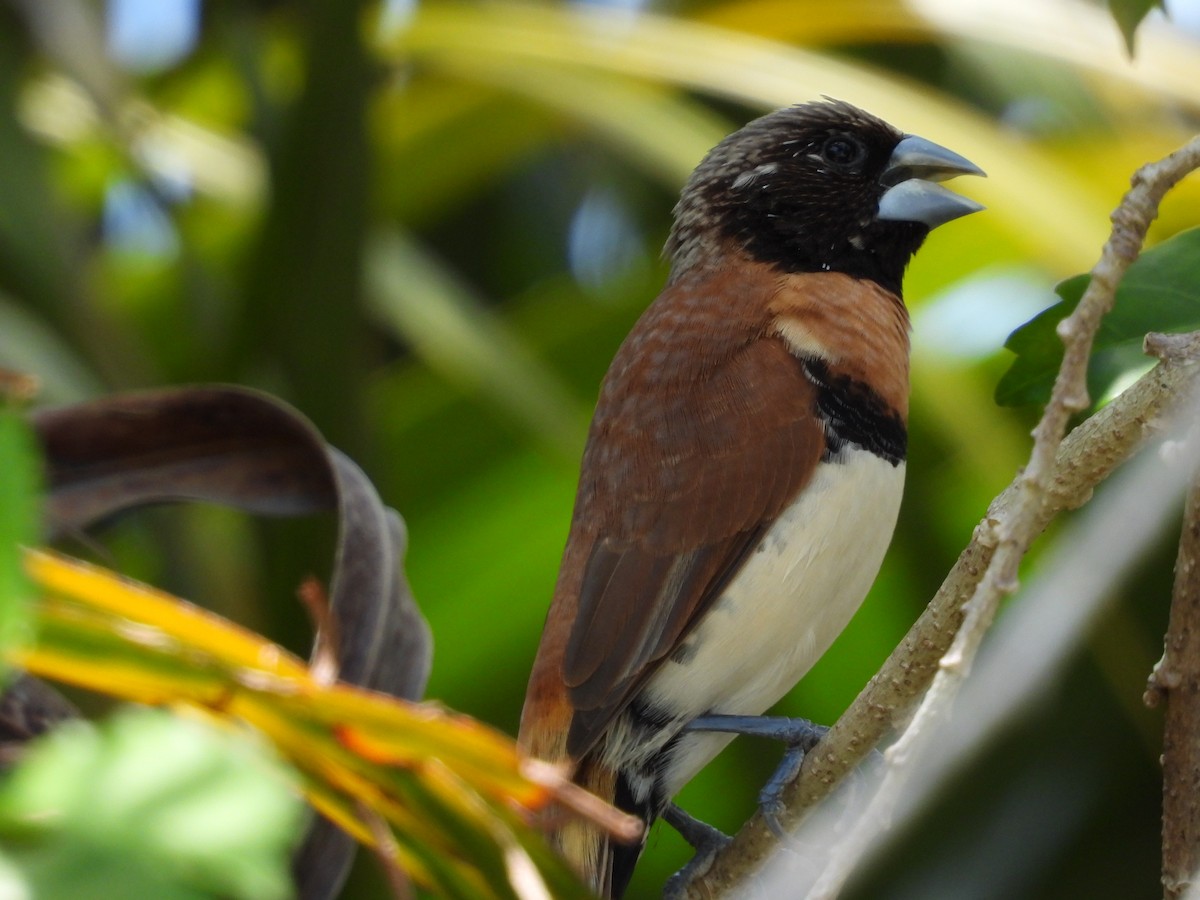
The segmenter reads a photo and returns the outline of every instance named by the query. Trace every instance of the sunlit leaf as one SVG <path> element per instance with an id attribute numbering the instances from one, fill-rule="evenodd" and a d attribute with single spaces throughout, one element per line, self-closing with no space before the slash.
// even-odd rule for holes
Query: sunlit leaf
<path id="1" fill-rule="evenodd" d="M 489 55 L 449 54 L 440 61 L 447 72 L 533 99 L 558 113 L 565 121 L 582 121 L 636 164 L 674 189 L 683 182 L 708 150 L 733 129 L 731 123 L 675 91 L 637 79 L 623 77 L 617 72 L 563 66 L 533 58 L 494 58 Z"/>
<path id="2" fill-rule="evenodd" d="M 1098 4 L 1040 0 L 1003 4 L 957 0 L 844 0 L 835 5 L 821 0 L 733 0 L 704 9 L 700 19 L 722 26 L 810 45 L 876 43 L 936 43 L 955 48 L 965 42 L 987 44 L 1012 56 L 1032 53 L 1082 71 L 1103 75 L 1101 90 L 1135 85 L 1152 97 L 1163 95 L 1192 104 L 1200 95 L 1200 57 L 1195 53 L 1193 41 L 1184 32 L 1156 28 L 1140 35 L 1143 45 L 1135 66 L 1131 66 L 1123 42 L 1117 39 L 1111 16 Z M 1155 0 L 1127 0 L 1132 6 L 1148 6 Z"/>
<path id="3" fill-rule="evenodd" d="M 594 71 L 696 89 L 765 109 L 825 95 L 851 100 L 910 131 L 948 145 L 988 171 L 989 181 L 970 184 L 969 193 L 983 201 L 1029 249 L 1062 265 L 1065 260 L 1081 266 L 1103 239 L 1104 210 L 1067 169 L 1055 166 L 989 120 L 917 83 L 900 80 L 896 75 L 762 38 L 681 19 L 644 15 L 631 18 L 599 7 L 569 9 L 504 3 L 477 5 L 446 3 L 420 6 L 410 25 L 381 36 L 381 52 L 398 61 L 420 60 L 449 71 L 472 71 L 475 77 L 504 79 L 504 73 L 520 66 L 535 66 L 553 79 L 552 68 L 568 73 Z"/>
<path id="4" fill-rule="evenodd" d="M 1112 354 L 1139 350 L 1144 336 L 1151 331 L 1182 331 L 1200 328 L 1200 229 L 1188 230 L 1147 251 L 1131 266 L 1116 293 L 1114 309 L 1106 316 L 1095 339 L 1088 385 L 1093 397 L 1115 378 L 1123 366 L 1112 366 Z M 1063 344 L 1054 329 L 1077 305 L 1090 281 L 1087 275 L 1078 275 L 1059 284 L 1055 290 L 1063 299 L 1012 333 L 1004 346 L 1018 355 L 996 388 L 996 401 L 1004 406 L 1046 402 L 1063 355 Z"/>
<path id="5" fill-rule="evenodd" d="M 434 704 L 415 704 L 341 684 L 322 684 L 299 660 L 274 645 L 203 610 L 97 568 L 40 552 L 27 553 L 30 575 L 44 594 L 35 607 L 40 630 L 37 646 L 20 648 L 11 656 L 28 671 L 129 700 L 195 708 L 219 720 L 253 724 L 301 774 L 314 803 L 362 841 L 377 842 L 363 812 L 369 809 L 391 824 L 397 861 L 415 880 L 448 897 L 511 897 L 515 889 L 506 880 L 517 845 L 527 849 L 557 896 L 583 896 L 577 882 L 557 858 L 545 851 L 529 821 L 553 801 L 584 812 L 611 828 L 626 831 L 635 824 L 565 781 L 565 774 L 525 759 L 509 738 L 466 717 L 449 713 Z"/>

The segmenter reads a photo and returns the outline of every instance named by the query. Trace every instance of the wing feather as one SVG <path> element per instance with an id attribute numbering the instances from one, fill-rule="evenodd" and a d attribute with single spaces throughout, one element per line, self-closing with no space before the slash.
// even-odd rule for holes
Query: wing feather
<path id="1" fill-rule="evenodd" d="M 675 649 L 725 587 L 773 521 L 807 483 L 824 452 L 824 431 L 816 415 L 816 389 L 789 348 L 760 322 L 734 320 L 723 324 L 735 331 L 730 340 L 712 340 L 712 323 L 682 314 L 665 294 L 651 311 L 675 327 L 644 321 L 616 358 L 603 388 L 586 451 L 567 557 L 583 567 L 577 578 L 563 581 L 578 586 L 576 613 L 564 650 L 562 674 L 573 711 L 567 750 L 576 757 L 587 751 L 660 663 Z"/>

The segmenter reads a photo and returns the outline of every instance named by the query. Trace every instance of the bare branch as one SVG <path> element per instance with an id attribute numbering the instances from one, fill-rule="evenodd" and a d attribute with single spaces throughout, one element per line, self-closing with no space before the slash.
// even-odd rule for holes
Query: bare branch
<path id="1" fill-rule="evenodd" d="M 1134 387 L 1062 440 L 1071 415 L 1087 406 L 1086 375 L 1092 340 L 1101 318 L 1110 308 L 1121 277 L 1137 255 L 1163 195 L 1181 178 L 1200 164 L 1200 138 L 1161 161 L 1144 167 L 1133 177 L 1133 186 L 1113 215 L 1113 232 L 1076 311 L 1058 326 L 1066 350 L 1049 406 L 1034 432 L 1035 441 L 1029 465 L 995 501 L 930 606 L 861 695 L 806 760 L 797 781 L 785 793 L 785 826 L 793 827 L 816 802 L 825 797 L 907 711 L 928 684 L 933 683 L 904 734 L 889 752 L 889 768 L 879 794 L 811 896 L 834 896 L 864 846 L 887 818 L 915 749 L 947 713 L 1003 596 L 1016 589 L 1018 566 L 1029 545 L 1058 512 L 1086 503 L 1093 487 L 1143 444 L 1158 418 L 1196 375 L 1196 358 L 1181 359 L 1172 354 Z M 689 888 L 689 897 L 716 897 L 731 889 L 779 847 L 759 814 L 747 823 L 706 874 Z"/>
<path id="2" fill-rule="evenodd" d="M 1154 706 L 1163 696 L 1167 700 L 1162 759 L 1163 777 L 1162 876 L 1165 899 L 1177 900 L 1187 893 L 1200 862 L 1200 747 L 1195 738 L 1200 731 L 1200 479 L 1200 475 L 1192 480 L 1187 497 L 1175 571 L 1175 580 L 1164 655 L 1152 674 L 1146 696 L 1147 703 Z"/>

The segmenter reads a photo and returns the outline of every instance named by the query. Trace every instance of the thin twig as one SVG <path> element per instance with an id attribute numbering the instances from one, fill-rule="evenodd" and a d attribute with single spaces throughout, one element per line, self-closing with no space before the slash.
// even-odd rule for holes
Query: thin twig
<path id="1" fill-rule="evenodd" d="M 1199 138 L 1162 161 L 1142 168 L 1133 178 L 1133 187 L 1112 217 L 1114 229 L 1078 309 L 1058 326 L 1066 350 L 1049 406 L 1034 432 L 1035 442 L 1029 465 L 994 503 L 934 601 L 878 675 L 806 761 L 799 779 L 785 792 L 785 825 L 793 825 L 810 805 L 822 799 L 865 756 L 891 725 L 903 717 L 932 677 L 933 684 L 906 731 L 892 749 L 882 789 L 858 828 L 843 844 L 845 852 L 832 861 L 814 896 L 834 896 L 861 850 L 886 819 L 917 744 L 947 712 L 1003 596 L 1015 589 L 1018 565 L 1032 541 L 1059 511 L 1085 503 L 1091 489 L 1140 445 L 1155 418 L 1172 400 L 1171 392 L 1156 393 L 1171 367 L 1182 385 L 1194 377 L 1194 365 L 1166 359 L 1136 396 L 1130 391 L 1077 429 L 1065 443 L 1062 438 L 1071 415 L 1087 406 L 1086 372 L 1093 336 L 1103 314 L 1111 307 L 1117 284 L 1138 253 L 1162 197 L 1183 176 L 1200 165 Z M 689 897 L 721 896 L 760 864 L 779 844 L 757 814 L 747 823 L 706 874 L 689 888 Z M 1124 428 L 1115 423 L 1118 417 L 1127 419 Z"/>
<path id="2" fill-rule="evenodd" d="M 303 580 L 297 590 L 297 596 L 312 622 L 314 635 L 313 649 L 310 658 L 310 671 L 317 684 L 328 686 L 338 682 L 340 671 L 340 637 L 337 619 L 333 616 L 328 593 L 321 581 L 314 576 L 309 576 Z"/>
<path id="3" fill-rule="evenodd" d="M 41 381 L 36 375 L 21 371 L 0 367 L 0 408 L 8 406 L 23 407 L 37 396 L 41 388 Z"/>
<path id="4" fill-rule="evenodd" d="M 1145 700 L 1152 706 L 1165 696 L 1166 700 L 1162 759 L 1163 777 L 1162 880 L 1166 900 L 1176 900 L 1186 895 L 1200 864 L 1200 745 L 1195 738 L 1200 732 L 1200 474 L 1192 480 L 1185 504 L 1183 524 L 1177 556 L 1172 602 L 1163 658 L 1154 668 Z"/>

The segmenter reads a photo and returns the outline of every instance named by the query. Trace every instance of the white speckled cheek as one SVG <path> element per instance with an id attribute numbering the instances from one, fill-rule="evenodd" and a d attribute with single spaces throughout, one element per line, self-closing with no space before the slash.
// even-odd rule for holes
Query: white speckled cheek
<path id="1" fill-rule="evenodd" d="M 867 451 L 846 447 L 842 462 L 822 464 L 797 502 L 778 519 L 729 588 L 685 643 L 683 651 L 665 663 L 647 685 L 647 694 L 655 705 L 694 716 L 708 711 L 752 715 L 763 713 L 804 676 L 849 622 L 877 574 L 894 529 L 902 494 L 904 465 L 894 466 Z M 670 780 L 677 786 L 685 782 L 729 741 L 713 735 L 689 737 L 674 761 Z"/>

